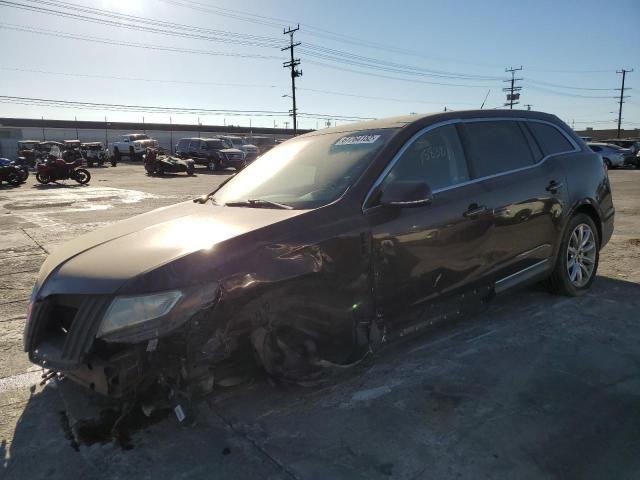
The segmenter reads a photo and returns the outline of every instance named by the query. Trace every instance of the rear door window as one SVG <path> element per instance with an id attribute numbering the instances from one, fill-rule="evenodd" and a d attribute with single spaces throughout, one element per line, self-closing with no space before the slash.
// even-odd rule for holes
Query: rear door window
<path id="1" fill-rule="evenodd" d="M 470 161 L 474 178 L 480 178 L 502 173 L 533 165 L 534 158 L 528 143 L 520 126 L 517 121 L 479 121 L 463 124 L 466 154 Z"/>
<path id="2" fill-rule="evenodd" d="M 391 181 L 406 180 L 423 181 L 429 185 L 431 189 L 435 190 L 455 185 L 469 180 L 469 174 L 465 157 L 455 126 L 447 125 L 426 132 L 410 143 L 388 175 L 383 182 L 383 186 Z"/>
<path id="3" fill-rule="evenodd" d="M 187 139 L 181 139 L 178 144 L 178 151 L 185 152 L 188 150 L 189 140 Z"/>
<path id="4" fill-rule="evenodd" d="M 528 121 L 527 124 L 540 144 L 546 155 L 551 155 L 574 150 L 573 146 L 565 136 L 556 128 L 550 125 L 538 122 Z"/>

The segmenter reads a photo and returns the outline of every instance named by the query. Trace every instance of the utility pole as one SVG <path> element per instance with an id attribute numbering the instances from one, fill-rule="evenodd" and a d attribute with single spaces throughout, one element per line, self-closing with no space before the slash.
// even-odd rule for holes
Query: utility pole
<path id="1" fill-rule="evenodd" d="M 44 124 L 44 118 L 42 115 L 41 119 L 42 123 L 42 133 L 43 141 L 46 141 L 45 129 Z"/>
<path id="2" fill-rule="evenodd" d="M 77 123 L 77 118 L 78 117 L 74 116 L 74 120 L 76 133 L 76 140 L 80 139 L 79 138 L 78 128 Z"/>
<path id="3" fill-rule="evenodd" d="M 170 153 L 173 154 L 174 152 L 173 140 L 172 131 L 172 118 L 170 115 Z"/>
<path id="4" fill-rule="evenodd" d="M 513 109 L 513 105 L 519 104 L 520 92 L 522 87 L 515 85 L 515 82 L 523 80 L 522 78 L 515 78 L 515 72 L 523 70 L 521 65 L 519 68 L 505 68 L 505 72 L 511 72 L 511 80 L 504 80 L 504 82 L 510 82 L 510 87 L 503 88 L 503 91 L 508 92 L 507 97 L 507 101 L 503 106 L 509 106 L 510 109 Z"/>
<path id="5" fill-rule="evenodd" d="M 108 127 L 107 116 L 105 116 L 105 145 L 108 151 L 109 146 L 108 139 Z"/>
<path id="6" fill-rule="evenodd" d="M 281 49 L 281 51 L 290 50 L 290 61 L 282 63 L 284 68 L 290 68 L 291 72 L 292 96 L 292 111 L 294 136 L 297 135 L 297 113 L 296 96 L 295 79 L 302 76 L 302 71 L 295 68 L 300 64 L 300 59 L 295 59 L 294 54 L 294 48 L 302 44 L 299 42 L 294 43 L 294 33 L 300 29 L 299 25 L 293 29 L 290 27 L 283 31 L 283 35 L 290 35 L 290 45 Z"/>
<path id="7" fill-rule="evenodd" d="M 143 131 L 146 135 L 146 129 L 145 118 L 143 115 L 142 120 L 143 127 Z"/>
<path id="8" fill-rule="evenodd" d="M 619 71 L 616 71 L 617 74 L 622 74 L 622 82 L 620 90 L 619 105 L 618 119 L 617 128 L 617 138 L 620 138 L 621 130 L 622 110 L 622 106 L 624 102 L 624 98 L 626 98 L 624 94 L 625 88 L 625 81 L 626 73 L 630 73 L 633 72 L 633 69 L 627 70 L 623 68 Z"/>

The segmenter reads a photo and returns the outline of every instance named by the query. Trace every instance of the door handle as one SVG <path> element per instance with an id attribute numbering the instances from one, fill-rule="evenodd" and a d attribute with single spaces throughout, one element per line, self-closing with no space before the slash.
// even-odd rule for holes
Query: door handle
<path id="1" fill-rule="evenodd" d="M 463 216 L 468 218 L 477 216 L 487 211 L 487 207 L 483 205 L 478 205 L 474 203 L 469 206 L 468 210 L 463 213 Z"/>
<path id="2" fill-rule="evenodd" d="M 564 187 L 564 184 L 558 182 L 554 180 L 551 180 L 546 188 L 546 191 L 553 193 L 555 193 Z"/>

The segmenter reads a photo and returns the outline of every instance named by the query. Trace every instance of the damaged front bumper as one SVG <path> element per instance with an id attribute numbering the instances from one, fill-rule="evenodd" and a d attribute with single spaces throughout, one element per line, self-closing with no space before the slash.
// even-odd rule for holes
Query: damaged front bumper
<path id="1" fill-rule="evenodd" d="M 160 379 L 178 384 L 187 363 L 187 332 L 192 318 L 203 312 L 209 313 L 216 301 L 210 294 L 210 289 L 200 289 L 199 293 L 185 295 L 185 301 L 178 305 L 168 314 L 147 322 L 132 322 L 132 326 L 103 335 L 101 332 L 105 318 L 118 297 L 111 295 L 51 295 L 32 303 L 25 330 L 24 347 L 32 362 L 50 370 L 62 373 L 68 378 L 100 394 L 114 398 L 121 398 L 133 393 L 141 391 Z"/>

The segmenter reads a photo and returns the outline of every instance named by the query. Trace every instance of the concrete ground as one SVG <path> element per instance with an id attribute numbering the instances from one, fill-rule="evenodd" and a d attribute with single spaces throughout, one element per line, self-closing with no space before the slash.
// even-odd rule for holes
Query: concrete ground
<path id="1" fill-rule="evenodd" d="M 22 335 L 27 299 L 40 264 L 53 246 L 84 232 L 136 214 L 193 197 L 210 191 L 227 176 L 200 171 L 196 177 L 147 178 L 139 164 L 92 170 L 91 186 L 62 185 L 38 186 L 32 177 L 20 188 L 0 187 L 0 463 L 0 478 L 22 479 L 127 478 L 269 478 L 304 479 L 379 478 L 417 479 L 422 478 L 582 478 L 638 478 L 640 464 L 640 170 L 611 171 L 617 212 L 616 233 L 601 255 L 599 275 L 589 294 L 577 299 L 552 296 L 535 287 L 498 298 L 485 312 L 441 330 L 391 346 L 366 362 L 314 387 L 275 386 L 262 378 L 248 385 L 219 390 L 195 407 L 187 421 L 179 424 L 174 416 L 164 417 L 133 432 L 128 450 L 108 441 L 77 445 L 69 433 L 68 417 L 72 387 L 66 382 L 37 386 L 41 373 L 22 353 Z"/>

